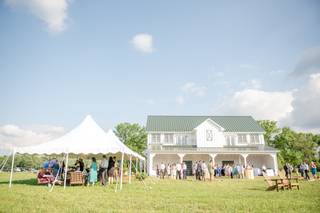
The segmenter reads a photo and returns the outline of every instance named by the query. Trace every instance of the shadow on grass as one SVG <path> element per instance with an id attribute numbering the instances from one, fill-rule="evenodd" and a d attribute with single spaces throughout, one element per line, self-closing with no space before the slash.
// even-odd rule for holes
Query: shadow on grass
<path id="1" fill-rule="evenodd" d="M 266 188 L 258 187 L 250 187 L 252 188 L 248 188 L 248 190 L 255 191 L 266 191 Z"/>
<path id="2" fill-rule="evenodd" d="M 32 185 L 39 186 L 41 185 L 37 184 L 37 179 L 33 178 L 29 178 L 31 179 L 15 180 L 13 180 L 12 183 L 13 184 L 28 185 Z M 0 185 L 9 185 L 9 180 L 7 181 L 0 181 Z"/>

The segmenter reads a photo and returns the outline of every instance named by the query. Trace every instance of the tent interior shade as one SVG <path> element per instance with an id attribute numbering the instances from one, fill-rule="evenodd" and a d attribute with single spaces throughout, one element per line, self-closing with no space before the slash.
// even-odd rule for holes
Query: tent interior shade
<path id="1" fill-rule="evenodd" d="M 89 114 L 79 126 L 75 128 L 63 136 L 57 139 L 41 144 L 33 146 L 23 147 L 16 147 L 15 152 L 23 154 L 23 153 L 34 154 L 59 154 L 63 153 L 86 154 L 106 154 L 110 153 L 112 154 L 123 153 L 127 155 L 130 155 L 141 160 L 145 160 L 145 158 L 130 149 L 124 144 L 122 143 L 112 130 L 105 132 L 93 119 Z"/>

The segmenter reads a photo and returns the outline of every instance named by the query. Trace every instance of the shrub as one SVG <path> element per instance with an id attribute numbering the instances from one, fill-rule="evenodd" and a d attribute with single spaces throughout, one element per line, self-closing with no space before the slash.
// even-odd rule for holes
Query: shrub
<path id="1" fill-rule="evenodd" d="M 141 173 L 137 172 L 136 175 L 136 179 L 141 181 L 145 179 L 146 179 L 147 175 L 146 173 Z"/>

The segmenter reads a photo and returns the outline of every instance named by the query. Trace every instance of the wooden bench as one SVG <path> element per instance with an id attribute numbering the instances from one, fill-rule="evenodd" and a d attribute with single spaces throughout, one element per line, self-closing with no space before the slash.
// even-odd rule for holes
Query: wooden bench
<path id="1" fill-rule="evenodd" d="M 286 178 L 286 177 L 283 172 L 279 172 L 279 176 L 282 180 L 283 179 L 284 182 L 288 184 L 288 188 L 291 190 L 293 190 L 291 189 L 295 187 L 299 190 L 300 189 L 299 184 L 299 178 L 297 177 Z"/>
<path id="2" fill-rule="evenodd" d="M 272 178 L 272 179 L 264 173 L 263 172 L 263 176 L 268 185 L 268 186 L 267 190 L 269 191 L 271 190 L 275 190 L 275 188 L 278 192 L 280 188 L 281 189 L 284 190 L 284 189 L 288 189 L 289 185 L 289 184 L 284 182 L 283 179 L 279 178 Z"/>
<path id="3" fill-rule="evenodd" d="M 84 185 L 84 177 L 82 173 L 83 172 L 81 172 L 75 171 L 77 172 L 72 172 L 68 173 L 70 174 L 70 179 L 69 184 L 72 185 Z"/>

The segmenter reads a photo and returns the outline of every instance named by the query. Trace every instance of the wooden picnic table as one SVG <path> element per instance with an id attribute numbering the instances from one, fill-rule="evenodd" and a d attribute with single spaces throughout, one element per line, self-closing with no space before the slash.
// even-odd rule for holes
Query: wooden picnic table
<path id="1" fill-rule="evenodd" d="M 285 188 L 288 189 L 292 189 L 292 186 L 297 186 L 298 190 L 299 188 L 298 179 L 297 177 L 287 178 L 289 179 L 285 178 L 277 177 L 279 178 L 271 178 L 270 180 L 275 182 L 275 184 L 278 192 L 280 188 L 284 190 Z M 298 183 L 293 183 L 293 181 L 294 180 Z"/>

